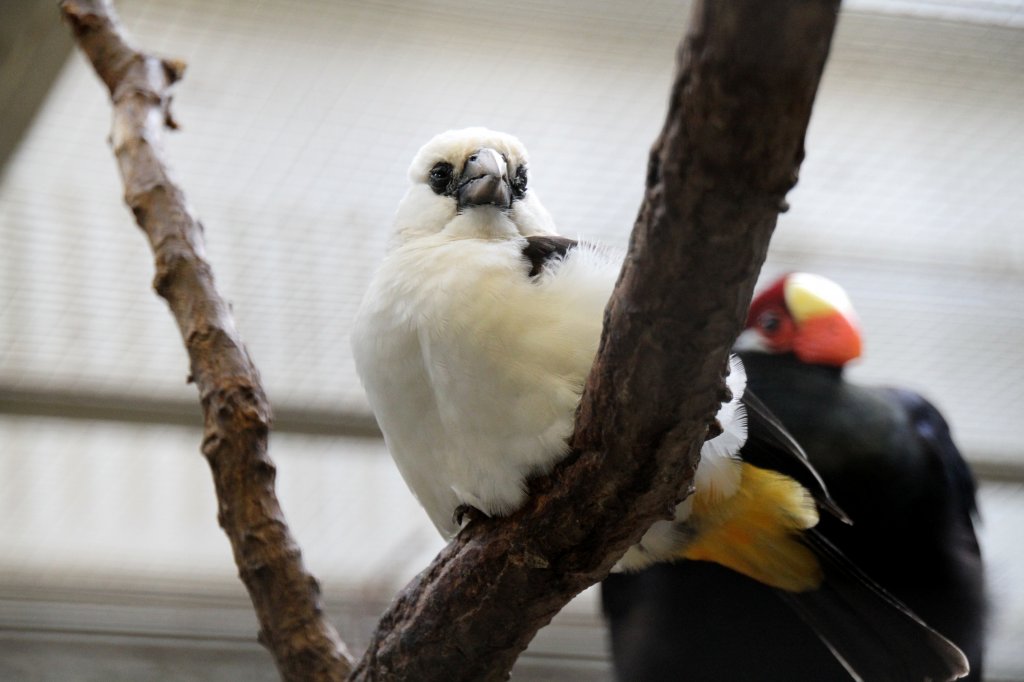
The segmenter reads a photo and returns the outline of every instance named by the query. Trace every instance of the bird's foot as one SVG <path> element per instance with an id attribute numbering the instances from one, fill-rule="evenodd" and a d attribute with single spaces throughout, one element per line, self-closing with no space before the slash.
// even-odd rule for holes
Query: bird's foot
<path id="1" fill-rule="evenodd" d="M 462 504 L 457 507 L 453 513 L 453 519 L 455 523 L 461 530 L 474 521 L 487 515 L 478 509 L 468 504 Z"/>

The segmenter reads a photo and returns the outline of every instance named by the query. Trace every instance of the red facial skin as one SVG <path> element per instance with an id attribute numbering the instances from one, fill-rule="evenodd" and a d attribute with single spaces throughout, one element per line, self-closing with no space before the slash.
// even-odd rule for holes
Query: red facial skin
<path id="1" fill-rule="evenodd" d="M 799 325 L 786 306 L 785 295 L 786 275 L 775 282 L 753 300 L 745 327 L 757 330 L 769 352 L 778 354 L 792 352 L 803 362 L 840 367 L 862 354 L 862 343 L 859 331 L 851 320 L 837 310 L 829 314 L 812 316 Z"/>

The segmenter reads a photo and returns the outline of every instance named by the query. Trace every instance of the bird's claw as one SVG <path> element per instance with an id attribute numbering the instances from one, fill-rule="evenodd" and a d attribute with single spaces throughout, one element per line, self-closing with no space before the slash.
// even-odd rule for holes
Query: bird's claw
<path id="1" fill-rule="evenodd" d="M 467 504 L 461 504 L 453 511 L 453 520 L 460 530 L 471 523 L 476 519 L 483 515 L 479 510 L 472 506 Z"/>

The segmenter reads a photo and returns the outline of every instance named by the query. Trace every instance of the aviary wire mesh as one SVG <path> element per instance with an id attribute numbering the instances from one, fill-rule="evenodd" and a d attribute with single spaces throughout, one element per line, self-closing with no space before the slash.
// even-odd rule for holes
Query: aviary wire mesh
<path id="1" fill-rule="evenodd" d="M 184 130 L 167 138 L 172 166 L 206 227 L 210 258 L 277 409 L 368 417 L 348 348 L 348 328 L 368 278 L 384 251 L 411 156 L 434 132 L 480 124 L 518 134 L 532 153 L 532 183 L 565 233 L 625 245 L 642 192 L 647 149 L 659 130 L 686 2 L 403 2 L 123 0 L 118 8 L 140 45 L 190 63 L 173 105 Z M 1024 401 L 1024 240 L 1020 230 L 1024 207 L 1024 2 L 853 2 L 844 11 L 814 113 L 801 178 L 776 233 L 764 278 L 795 268 L 826 274 L 847 287 L 864 323 L 868 354 L 852 374 L 861 380 L 916 386 L 943 408 L 968 456 L 978 461 L 1022 464 L 1019 405 Z M 110 126 L 107 94 L 76 53 L 0 178 L 0 394 L 100 396 L 127 404 L 139 399 L 196 400 L 177 332 L 165 307 L 150 290 L 151 257 L 125 206 L 115 164 L 104 142 Z M 228 546 L 214 522 L 215 505 L 194 429 L 0 415 L 0 573 L 25 572 L 77 581 L 86 570 L 119 582 L 127 575 L 201 577 L 235 584 Z M 376 440 L 343 435 L 292 434 L 275 435 L 271 452 L 281 465 L 282 499 L 314 571 L 327 580 L 391 590 L 423 566 L 440 544 Z M 993 497 L 997 557 L 1021 513 L 1020 497 L 1004 491 Z M 1009 624 L 1021 631 L 1020 562 L 993 575 L 1008 591 Z"/>

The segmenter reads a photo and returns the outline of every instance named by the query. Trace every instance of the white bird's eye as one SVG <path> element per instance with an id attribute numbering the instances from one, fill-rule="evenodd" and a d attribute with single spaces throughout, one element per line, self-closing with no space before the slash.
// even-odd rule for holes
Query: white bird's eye
<path id="1" fill-rule="evenodd" d="M 438 162 L 431 170 L 429 176 L 429 183 L 433 191 L 438 194 L 445 194 L 449 187 L 452 178 L 453 168 L 452 164 L 445 162 Z"/>
<path id="2" fill-rule="evenodd" d="M 528 173 L 526 165 L 522 165 L 517 170 L 512 185 L 513 194 L 517 198 L 522 198 L 527 188 L 528 180 Z"/>

